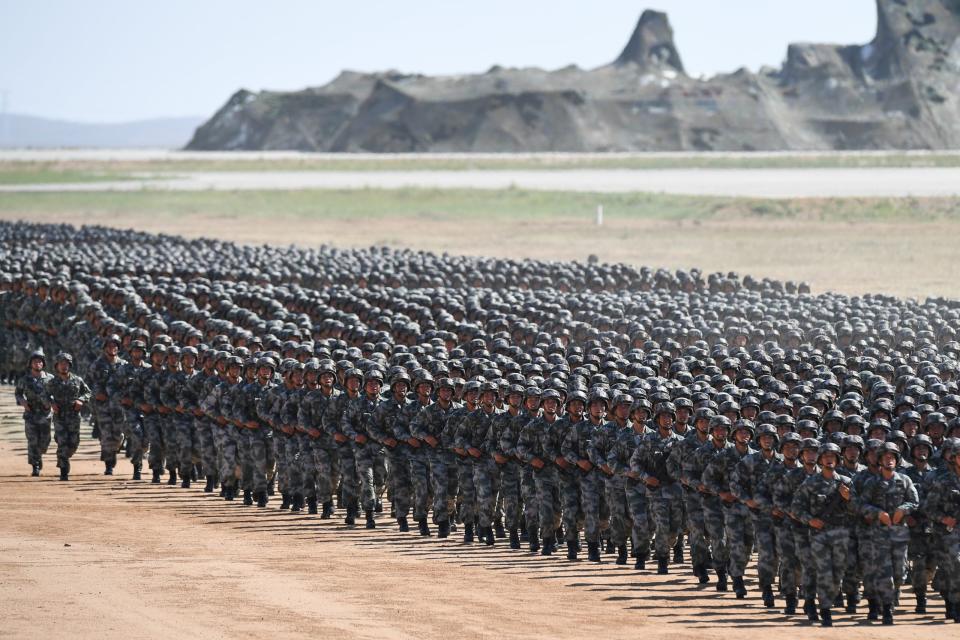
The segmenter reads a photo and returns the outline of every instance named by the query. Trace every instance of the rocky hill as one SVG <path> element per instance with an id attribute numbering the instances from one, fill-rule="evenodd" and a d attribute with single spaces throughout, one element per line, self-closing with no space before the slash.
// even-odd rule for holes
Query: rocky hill
<path id="1" fill-rule="evenodd" d="M 392 72 L 364 74 L 345 71 L 327 85 L 296 92 L 238 91 L 211 119 L 198 128 L 187 150 L 292 150 L 337 152 L 468 152 L 738 150 L 911 149 L 960 148 L 960 0 L 878 0 L 878 30 L 872 42 L 862 45 L 791 44 L 781 69 L 741 70 L 703 80 L 687 76 L 666 14 L 644 11 L 626 47 L 612 63 L 589 71 L 573 66 L 553 71 L 496 67 L 477 75 L 433 77 Z"/>

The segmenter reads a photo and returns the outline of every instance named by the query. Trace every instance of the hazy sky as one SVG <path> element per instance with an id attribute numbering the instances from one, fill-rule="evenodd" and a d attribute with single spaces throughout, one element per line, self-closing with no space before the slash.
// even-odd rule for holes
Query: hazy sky
<path id="1" fill-rule="evenodd" d="M 340 1 L 164 0 L 159 2 L 90 0 L 0 0 L 0 91 L 7 91 L 8 111 L 84 121 L 110 122 L 163 116 L 210 115 L 238 88 L 288 90 L 323 84 L 343 69 L 370 71 L 389 69 L 434 74 L 481 72 L 493 65 L 556 68 L 572 63 L 588 68 L 612 61 L 626 43 L 643 8 L 656 8 L 669 14 L 682 60 L 691 75 L 731 71 L 741 66 L 780 65 L 789 42 L 866 43 L 876 29 L 875 0 L 656 0 L 633 2 L 622 0 L 490 0 L 474 3 L 451 0 L 394 0 Z"/>

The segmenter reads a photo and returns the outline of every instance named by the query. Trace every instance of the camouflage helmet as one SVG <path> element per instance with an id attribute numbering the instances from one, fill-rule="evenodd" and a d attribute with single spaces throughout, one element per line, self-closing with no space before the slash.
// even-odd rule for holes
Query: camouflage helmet
<path id="1" fill-rule="evenodd" d="M 825 443 L 819 446 L 817 456 L 818 462 L 822 456 L 826 454 L 831 453 L 835 455 L 838 462 L 841 458 L 841 452 L 839 446 L 831 442 Z"/>
<path id="2" fill-rule="evenodd" d="M 42 348 L 38 348 L 31 353 L 28 362 L 31 362 L 37 359 L 41 360 L 46 365 L 46 357 L 44 352 Z"/>
<path id="3" fill-rule="evenodd" d="M 895 442 L 885 442 L 878 452 L 878 459 L 887 453 L 891 453 L 895 455 L 897 463 L 899 464 L 902 458 L 902 453 L 900 449 Z"/>
<path id="4" fill-rule="evenodd" d="M 72 355 L 66 352 L 61 352 L 56 355 L 54 362 L 58 364 L 62 362 L 66 362 L 72 367 L 74 363 L 74 360 Z"/>
<path id="5" fill-rule="evenodd" d="M 787 432 L 783 437 L 778 444 L 778 448 L 781 453 L 785 445 L 790 443 L 794 443 L 798 445 L 798 447 L 802 446 L 802 439 L 799 435 L 794 432 Z"/>

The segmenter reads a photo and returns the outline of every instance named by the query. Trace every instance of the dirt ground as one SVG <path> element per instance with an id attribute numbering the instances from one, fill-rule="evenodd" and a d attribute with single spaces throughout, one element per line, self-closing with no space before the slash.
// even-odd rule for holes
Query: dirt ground
<path id="1" fill-rule="evenodd" d="M 341 514 L 331 520 L 279 511 L 275 500 L 265 510 L 222 501 L 196 487 L 189 490 L 129 480 L 130 463 L 120 462 L 115 477 L 103 477 L 98 448 L 85 424 L 70 483 L 58 482 L 52 444 L 41 478 L 29 478 L 22 424 L 9 387 L 0 388 L 0 590 L 5 606 L 1 637 L 22 638 L 64 637 L 99 640 L 136 637 L 247 638 L 408 638 L 581 637 L 677 639 L 730 637 L 732 628 L 744 640 L 764 638 L 780 630 L 801 632 L 810 639 L 837 637 L 837 633 L 761 607 L 752 568 L 748 573 L 749 598 L 743 601 L 696 585 L 687 566 L 666 576 L 616 566 L 608 555 L 601 566 L 508 550 L 503 542 L 492 549 L 396 532 L 384 516 L 377 531 L 345 528 Z M 889 637 L 927 639 L 954 629 L 942 623 L 942 605 L 937 599 L 926 617 L 911 614 L 914 600 L 907 594 L 894 629 L 840 613 L 834 620 L 846 639 Z"/>

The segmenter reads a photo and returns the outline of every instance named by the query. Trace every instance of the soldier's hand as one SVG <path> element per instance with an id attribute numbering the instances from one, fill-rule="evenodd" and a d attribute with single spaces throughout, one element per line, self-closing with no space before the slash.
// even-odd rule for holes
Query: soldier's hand
<path id="1" fill-rule="evenodd" d="M 421 444 L 419 440 L 417 438 L 410 436 L 406 441 L 411 447 L 416 448 L 420 448 Z"/>
<path id="2" fill-rule="evenodd" d="M 906 522 L 909 528 L 910 527 L 916 527 L 918 523 L 917 523 L 916 519 L 911 516 L 907 516 L 906 518 Z"/>
<path id="3" fill-rule="evenodd" d="M 658 479 L 654 477 L 647 477 L 644 481 L 645 484 L 650 487 L 657 487 L 661 485 Z"/>
<path id="4" fill-rule="evenodd" d="M 725 502 L 734 502 L 736 499 L 734 495 L 728 491 L 726 492 L 721 492 L 718 496 Z"/>
<path id="5" fill-rule="evenodd" d="M 80 400 L 76 400 L 73 404 L 74 410 L 79 412 L 82 408 L 83 404 Z"/>
<path id="6" fill-rule="evenodd" d="M 838 490 L 840 495 L 843 500 L 848 501 L 850 498 L 850 490 L 848 486 L 844 484 L 840 484 Z"/>
<path id="7" fill-rule="evenodd" d="M 956 527 L 957 523 L 957 519 L 949 516 L 946 516 L 941 519 L 941 523 L 950 528 Z"/>
<path id="8" fill-rule="evenodd" d="M 892 516 L 892 520 L 893 524 L 898 525 L 901 523 L 906 515 L 904 511 L 897 509 Z"/>
<path id="9" fill-rule="evenodd" d="M 395 448 L 398 444 L 397 440 L 391 437 L 389 437 L 384 440 L 384 444 L 389 447 L 391 448 Z"/>
<path id="10" fill-rule="evenodd" d="M 544 462 L 539 457 L 535 457 L 531 460 L 530 464 L 535 468 L 538 469 L 542 469 L 544 466 Z"/>
<path id="11" fill-rule="evenodd" d="M 334 433 L 334 440 L 338 443 L 344 443 L 348 441 L 348 439 L 344 434 L 340 433 L 336 433 L 335 435 Z"/>
<path id="12" fill-rule="evenodd" d="M 891 526 L 891 519 L 890 515 L 886 512 L 882 512 L 878 515 L 878 519 L 880 523 L 886 526 Z"/>
<path id="13" fill-rule="evenodd" d="M 705 484 L 702 483 L 697 485 L 697 490 L 702 493 L 707 494 L 709 493 Z"/>
<path id="14" fill-rule="evenodd" d="M 438 446 L 439 442 L 438 441 L 434 436 L 429 435 L 424 438 L 424 439 L 427 444 L 434 448 Z"/>
<path id="15" fill-rule="evenodd" d="M 496 463 L 501 465 L 506 463 L 507 462 L 507 458 L 502 455 L 498 453 L 494 453 L 493 456 Z"/>
<path id="16" fill-rule="evenodd" d="M 609 475 L 613 475 L 614 473 L 613 469 L 607 464 L 604 464 L 600 466 L 600 468 L 605 474 Z"/>
<path id="17" fill-rule="evenodd" d="M 564 457 L 558 456 L 554 461 L 560 468 L 565 469 L 569 468 L 569 463 Z"/>
<path id="18" fill-rule="evenodd" d="M 315 428 L 311 428 L 307 430 L 308 435 L 312 438 L 316 439 L 320 437 L 322 432 L 318 429 Z"/>
<path id="19" fill-rule="evenodd" d="M 771 512 L 774 517 L 781 518 L 785 515 L 783 511 L 779 509 L 774 507 Z"/>
<path id="20" fill-rule="evenodd" d="M 355 436 L 355 441 L 360 444 L 363 444 L 367 442 L 367 436 L 366 436 L 362 434 L 357 434 L 359 435 Z"/>
<path id="21" fill-rule="evenodd" d="M 27 401 L 23 401 L 22 404 L 23 409 L 25 413 L 29 413 L 31 411 L 29 403 Z"/>
<path id="22" fill-rule="evenodd" d="M 479 458 L 482 456 L 482 452 L 478 449 L 473 447 L 468 447 L 467 452 L 470 456 L 475 458 Z"/>
<path id="23" fill-rule="evenodd" d="M 760 505 L 758 501 L 754 499 L 748 499 L 745 503 L 749 508 L 754 509 L 759 509 Z"/>
<path id="24" fill-rule="evenodd" d="M 259 423 L 255 420 L 250 420 L 244 423 L 244 425 L 248 428 L 252 429 L 256 429 L 259 428 Z"/>
<path id="25" fill-rule="evenodd" d="M 125 398 L 121 399 L 121 404 L 124 406 L 128 407 L 132 406 L 132 402 L 133 401 L 128 398 Z"/>
<path id="26" fill-rule="evenodd" d="M 813 528 L 819 530 L 823 529 L 825 525 L 824 521 L 818 518 L 812 518 L 808 524 Z"/>
<path id="27" fill-rule="evenodd" d="M 107 400 L 107 395 L 103 393 L 97 393 L 95 397 L 97 401 L 98 401 L 102 402 Z"/>
<path id="28" fill-rule="evenodd" d="M 59 414 L 60 409 L 58 404 L 53 404 L 51 407 L 53 413 L 55 414 Z"/>
<path id="29" fill-rule="evenodd" d="M 578 467 L 585 472 L 591 471 L 593 467 L 592 463 L 588 460 L 584 459 L 580 459 L 577 463 Z"/>
<path id="30" fill-rule="evenodd" d="M 221 416 L 216 418 L 217 423 L 221 425 L 225 425 L 228 424 L 228 420 Z"/>

